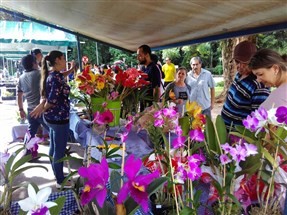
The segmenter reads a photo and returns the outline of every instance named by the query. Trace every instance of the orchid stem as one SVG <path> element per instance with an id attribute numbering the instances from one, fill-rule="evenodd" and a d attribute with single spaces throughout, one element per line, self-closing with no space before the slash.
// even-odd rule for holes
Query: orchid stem
<path id="1" fill-rule="evenodd" d="M 167 134 L 169 134 L 168 149 L 168 155 L 169 161 L 170 171 L 172 182 L 174 192 L 175 200 L 176 205 L 177 215 L 179 215 L 179 207 L 178 203 L 177 196 L 176 186 L 174 180 L 174 176 L 173 171 L 171 158 L 170 153 L 170 143 L 171 141 L 170 132 Z"/>
<path id="2" fill-rule="evenodd" d="M 125 156 L 125 150 L 126 146 L 124 141 L 122 147 L 122 157 L 121 172 L 121 179 L 122 177 L 121 184 L 121 188 L 123 186 L 123 182 L 124 170 Z"/>

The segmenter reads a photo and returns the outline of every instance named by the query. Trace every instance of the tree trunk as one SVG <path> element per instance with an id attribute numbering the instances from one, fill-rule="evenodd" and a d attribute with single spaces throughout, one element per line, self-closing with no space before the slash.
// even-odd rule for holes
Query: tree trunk
<path id="1" fill-rule="evenodd" d="M 233 51 L 236 45 L 241 42 L 245 40 L 251 41 L 255 43 L 256 37 L 256 35 L 249 35 L 251 36 L 246 36 L 242 37 L 232 38 L 222 41 L 221 45 L 222 49 L 222 64 L 223 70 L 224 88 L 220 95 L 216 97 L 216 102 L 219 103 L 224 102 L 227 95 L 228 90 L 232 83 L 237 71 L 236 70 L 236 65 L 234 61 L 233 60 Z"/>

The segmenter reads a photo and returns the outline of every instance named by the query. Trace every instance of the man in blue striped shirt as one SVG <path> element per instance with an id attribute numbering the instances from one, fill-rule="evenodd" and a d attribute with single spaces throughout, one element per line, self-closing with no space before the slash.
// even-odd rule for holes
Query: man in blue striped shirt
<path id="1" fill-rule="evenodd" d="M 250 60 L 257 50 L 255 44 L 248 41 L 244 41 L 235 46 L 233 58 L 236 64 L 238 73 L 237 73 L 229 90 L 222 110 L 221 115 L 226 125 L 228 130 L 232 129 L 236 125 L 242 125 L 242 120 L 246 118 L 250 113 L 258 108 L 262 102 L 264 102 L 270 93 L 270 89 L 266 87 L 261 83 L 256 80 L 256 76 L 252 72 L 252 71 L 248 66 Z"/>

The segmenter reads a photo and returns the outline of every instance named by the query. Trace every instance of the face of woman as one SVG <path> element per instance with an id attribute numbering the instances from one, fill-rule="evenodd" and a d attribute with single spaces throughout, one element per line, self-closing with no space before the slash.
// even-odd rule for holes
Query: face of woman
<path id="1" fill-rule="evenodd" d="M 176 75 L 177 79 L 178 80 L 182 80 L 183 82 L 186 78 L 186 71 L 185 70 L 182 70 L 178 71 Z"/>
<path id="2" fill-rule="evenodd" d="M 277 76 L 278 72 L 275 71 L 274 67 L 270 67 L 272 68 L 261 68 L 253 70 L 253 74 L 257 76 L 257 81 L 261 82 L 262 83 L 266 86 L 269 87 L 274 87 L 277 81 Z"/>
<path id="3" fill-rule="evenodd" d="M 59 70 L 65 70 L 66 68 L 66 60 L 64 55 L 60 56 L 62 57 L 56 59 L 56 63 Z"/>

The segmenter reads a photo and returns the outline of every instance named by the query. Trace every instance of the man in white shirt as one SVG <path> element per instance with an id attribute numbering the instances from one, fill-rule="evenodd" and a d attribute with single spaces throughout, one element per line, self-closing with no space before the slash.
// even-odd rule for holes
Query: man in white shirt
<path id="1" fill-rule="evenodd" d="M 186 83 L 191 87 L 190 101 L 196 101 L 202 108 L 202 113 L 210 117 L 211 119 L 211 110 L 212 110 L 214 106 L 215 96 L 215 82 L 210 71 L 206 70 L 202 68 L 202 62 L 200 58 L 201 57 L 194 57 L 190 60 L 190 64 L 192 69 L 188 74 L 186 79 Z"/>

